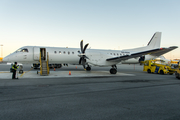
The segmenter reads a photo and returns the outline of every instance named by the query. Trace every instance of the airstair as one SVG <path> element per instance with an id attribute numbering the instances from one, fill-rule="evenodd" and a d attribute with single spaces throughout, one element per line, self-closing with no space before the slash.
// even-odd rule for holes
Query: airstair
<path id="1" fill-rule="evenodd" d="M 49 74 L 49 65 L 48 67 L 49 61 L 49 55 L 47 51 L 47 60 L 45 59 L 41 56 L 41 52 L 40 51 L 40 56 L 39 60 L 40 64 L 40 75 L 43 76 L 48 76 Z"/>

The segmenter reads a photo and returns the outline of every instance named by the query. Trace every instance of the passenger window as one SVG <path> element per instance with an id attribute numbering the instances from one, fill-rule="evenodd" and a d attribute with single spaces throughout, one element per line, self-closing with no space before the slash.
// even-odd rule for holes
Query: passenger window
<path id="1" fill-rule="evenodd" d="M 74 52 L 71 53 L 74 54 Z"/>
<path id="2" fill-rule="evenodd" d="M 117 55 L 119 55 L 118 52 Z"/>
<path id="3" fill-rule="evenodd" d="M 67 53 L 70 54 L 70 52 Z"/>
<path id="4" fill-rule="evenodd" d="M 59 54 L 61 54 L 61 51 L 59 51 Z"/>
<path id="5" fill-rule="evenodd" d="M 58 52 L 54 51 L 55 54 Z"/>
<path id="6" fill-rule="evenodd" d="M 63 53 L 66 54 L 65 50 Z"/>
<path id="7" fill-rule="evenodd" d="M 115 53 L 114 54 L 115 56 Z"/>
<path id="8" fill-rule="evenodd" d="M 113 54 L 111 53 L 110 53 L 111 55 Z"/>

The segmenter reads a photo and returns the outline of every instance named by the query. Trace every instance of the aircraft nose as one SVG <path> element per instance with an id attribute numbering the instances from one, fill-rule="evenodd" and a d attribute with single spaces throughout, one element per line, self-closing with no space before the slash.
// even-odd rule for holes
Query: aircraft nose
<path id="1" fill-rule="evenodd" d="M 8 57 L 4 57 L 3 60 L 3 62 L 8 62 L 9 60 L 9 58 Z"/>

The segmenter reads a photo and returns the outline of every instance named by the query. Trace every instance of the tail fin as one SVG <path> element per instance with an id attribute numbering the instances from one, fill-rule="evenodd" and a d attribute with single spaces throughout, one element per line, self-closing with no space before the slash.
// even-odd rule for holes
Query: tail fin
<path id="1" fill-rule="evenodd" d="M 156 32 L 152 37 L 147 46 L 150 48 L 160 48 L 161 38 L 161 32 Z"/>

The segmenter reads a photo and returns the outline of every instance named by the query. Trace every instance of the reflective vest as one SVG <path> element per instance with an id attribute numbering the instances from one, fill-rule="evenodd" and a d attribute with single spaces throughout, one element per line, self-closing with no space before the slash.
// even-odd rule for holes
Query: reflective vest
<path id="1" fill-rule="evenodd" d="M 12 67 L 12 69 L 16 70 L 18 70 L 16 69 L 20 67 L 14 64 Z"/>

